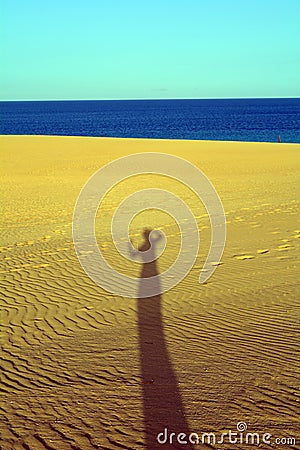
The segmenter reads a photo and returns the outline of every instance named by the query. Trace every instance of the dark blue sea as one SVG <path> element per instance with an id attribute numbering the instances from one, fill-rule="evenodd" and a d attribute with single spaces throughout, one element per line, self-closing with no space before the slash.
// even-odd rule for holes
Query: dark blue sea
<path id="1" fill-rule="evenodd" d="M 118 100 L 84 101 L 32 101 L 0 102 L 0 134 L 39 135 L 64 135 L 149 138 L 205 140 L 247 141 L 276 142 L 280 134 L 281 142 L 300 143 L 300 98 L 296 99 L 264 99 L 154 100 Z"/>

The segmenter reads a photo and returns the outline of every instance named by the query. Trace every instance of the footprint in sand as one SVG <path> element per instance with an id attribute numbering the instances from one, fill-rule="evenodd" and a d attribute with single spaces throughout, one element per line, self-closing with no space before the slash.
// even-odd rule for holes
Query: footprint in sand
<path id="1" fill-rule="evenodd" d="M 67 232 L 64 230 L 56 229 L 58 230 L 53 230 L 53 233 L 60 234 L 64 234 Z"/>
<path id="2" fill-rule="evenodd" d="M 239 260 L 246 260 L 255 258 L 255 256 L 253 255 L 239 254 L 241 255 L 233 255 L 233 257 Z"/>
<path id="3" fill-rule="evenodd" d="M 278 251 L 286 251 L 292 248 L 292 246 L 288 244 L 284 244 L 279 246 L 275 249 Z"/>
<path id="4" fill-rule="evenodd" d="M 21 247 L 29 245 L 32 245 L 36 242 L 32 241 L 26 241 L 24 242 L 23 242 L 15 244 L 16 246 Z"/>

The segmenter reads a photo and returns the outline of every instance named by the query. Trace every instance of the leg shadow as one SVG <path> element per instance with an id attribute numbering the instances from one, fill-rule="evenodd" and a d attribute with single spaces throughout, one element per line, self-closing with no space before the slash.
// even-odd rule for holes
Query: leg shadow
<path id="1" fill-rule="evenodd" d="M 146 439 L 145 450 L 180 448 L 178 449 L 193 449 L 192 443 L 180 444 L 177 439 L 178 433 L 184 433 L 188 436 L 180 438 L 188 442 L 189 430 L 182 402 L 175 372 L 168 351 L 164 333 L 163 319 L 161 310 L 162 296 L 157 295 L 152 297 L 138 299 L 138 318 L 139 344 L 143 397 L 143 405 Z M 143 263 L 140 276 L 139 295 L 143 295 L 143 279 L 159 275 L 156 259 L 149 263 Z M 143 252 L 151 247 L 148 240 L 150 230 L 144 232 L 145 243 L 138 249 Z M 161 433 L 160 437 L 163 442 L 166 436 L 165 428 L 167 431 L 167 441 L 163 445 L 157 441 L 157 435 Z M 170 441 L 170 435 L 173 431 L 177 436 L 172 436 Z"/>

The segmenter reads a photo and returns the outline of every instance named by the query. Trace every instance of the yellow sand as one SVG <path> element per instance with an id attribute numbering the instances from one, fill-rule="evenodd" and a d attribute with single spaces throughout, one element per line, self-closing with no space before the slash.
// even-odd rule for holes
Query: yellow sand
<path id="1" fill-rule="evenodd" d="M 218 433 L 235 430 L 238 422 L 245 421 L 250 432 L 271 433 L 274 437 L 300 437 L 296 411 L 299 405 L 297 373 L 297 323 L 299 319 L 297 282 L 299 270 L 299 187 L 300 145 L 252 143 L 30 136 L 1 136 L 2 197 L 4 201 L 2 220 L 2 274 L 3 290 L 2 323 L 3 389 L 2 412 L 4 416 L 2 449 L 139 449 L 172 448 L 155 445 L 155 433 L 166 425 L 167 416 L 174 416 L 174 425 L 186 428 L 169 430 L 178 433 L 187 429 L 200 434 L 206 431 Z M 138 189 L 151 186 L 167 188 L 180 196 L 193 209 L 201 235 L 201 250 L 193 270 L 178 286 L 162 296 L 163 332 L 167 348 L 155 349 L 155 342 L 161 342 L 162 324 L 157 322 L 152 307 L 138 321 L 137 300 L 109 295 L 86 276 L 75 254 L 72 239 L 72 214 L 80 189 L 96 170 L 117 157 L 148 151 L 169 153 L 180 156 L 195 164 L 208 176 L 220 195 L 226 214 L 228 237 L 222 262 L 206 285 L 199 285 L 197 281 L 208 249 L 210 234 L 209 221 L 203 206 L 191 192 L 170 179 L 146 175 L 129 180 L 110 193 L 98 214 L 97 229 L 99 242 L 108 260 L 118 269 L 139 276 L 139 266 L 125 264 L 114 250 L 109 233 L 110 221 L 115 208 L 124 197 Z M 141 231 L 144 226 L 161 227 L 169 238 L 170 245 L 158 264 L 162 272 L 175 260 L 179 243 L 178 227 L 168 215 L 147 213 L 136 218 L 131 228 L 132 238 L 137 247 L 141 241 Z M 167 361 L 155 361 L 155 355 L 166 355 Z M 150 379 L 146 377 L 142 369 L 154 371 Z M 210 448 L 234 448 L 228 443 Z M 234 449 L 246 449 L 245 444 L 235 444 Z M 182 410 L 177 418 L 175 408 Z M 261 448 L 273 448 L 265 443 Z"/>

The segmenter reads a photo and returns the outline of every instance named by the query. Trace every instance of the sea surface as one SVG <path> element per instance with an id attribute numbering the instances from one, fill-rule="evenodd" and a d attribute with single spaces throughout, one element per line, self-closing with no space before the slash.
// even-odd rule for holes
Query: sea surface
<path id="1" fill-rule="evenodd" d="M 292 99 L 247 99 L 171 100 L 112 100 L 78 101 L 30 101 L 0 102 L 0 134 L 35 135 L 57 135 L 118 137 L 207 140 L 277 142 L 279 134 L 282 142 L 300 143 L 300 98 Z"/>

